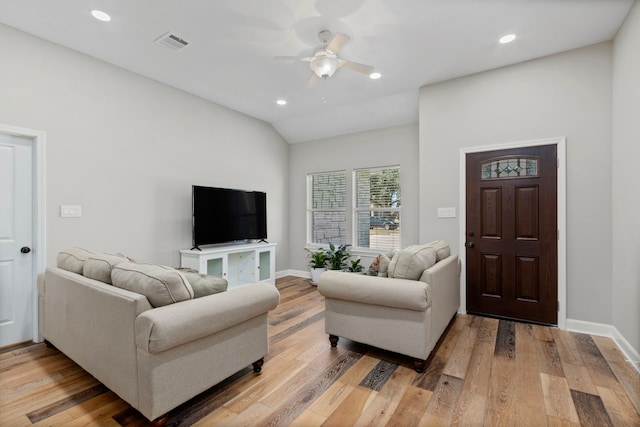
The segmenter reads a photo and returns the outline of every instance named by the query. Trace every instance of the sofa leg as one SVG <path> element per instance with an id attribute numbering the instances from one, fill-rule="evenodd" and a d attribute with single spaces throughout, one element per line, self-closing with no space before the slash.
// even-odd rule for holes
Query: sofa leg
<path id="1" fill-rule="evenodd" d="M 44 340 L 44 342 L 47 348 L 54 349 L 52 350 L 57 350 L 57 349 L 52 343 L 47 340 Z"/>
<path id="2" fill-rule="evenodd" d="M 151 425 L 155 427 L 160 427 L 164 426 L 167 422 L 169 418 L 169 417 L 168 413 L 157 418 L 151 422 Z"/>
<path id="3" fill-rule="evenodd" d="M 416 359 L 413 360 L 414 369 L 417 373 L 421 373 L 425 371 L 424 370 L 426 366 L 426 360 Z"/>
<path id="4" fill-rule="evenodd" d="M 331 344 L 331 347 L 335 348 L 336 346 L 337 348 L 337 342 L 338 344 L 339 337 L 334 335 L 329 335 L 329 340 Z"/>
<path id="5" fill-rule="evenodd" d="M 252 363 L 254 373 L 260 373 L 263 365 L 264 363 L 264 358 L 261 358 L 261 359 L 257 361 Z"/>

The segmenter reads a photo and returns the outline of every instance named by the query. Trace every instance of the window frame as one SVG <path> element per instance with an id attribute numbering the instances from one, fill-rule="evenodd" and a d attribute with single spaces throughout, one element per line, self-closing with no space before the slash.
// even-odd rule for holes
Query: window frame
<path id="1" fill-rule="evenodd" d="M 351 200 L 352 206 L 351 210 L 352 214 L 352 219 L 351 224 L 352 228 L 351 237 L 353 244 L 353 252 L 365 254 L 376 253 L 387 250 L 398 250 L 402 248 L 402 237 L 401 233 L 402 221 L 402 204 L 397 208 L 389 207 L 374 208 L 370 207 L 358 207 L 358 186 L 357 173 L 363 171 L 375 172 L 390 169 L 397 169 L 399 178 L 401 194 L 400 199 L 402 199 L 402 173 L 400 165 L 390 165 L 386 166 L 371 167 L 359 168 L 352 169 L 352 196 Z M 358 241 L 358 214 L 362 212 L 397 212 L 399 221 L 398 234 L 398 240 L 397 247 L 391 248 L 382 248 L 362 247 L 357 245 Z"/>
<path id="2" fill-rule="evenodd" d="M 345 219 L 345 227 L 348 227 L 348 215 L 349 211 L 348 206 L 349 201 L 347 191 L 348 186 L 347 181 L 348 175 L 346 170 L 335 170 L 331 171 L 325 171 L 309 173 L 307 175 L 307 228 L 306 246 L 311 248 L 327 246 L 329 243 L 319 243 L 313 241 L 314 231 L 314 213 L 319 212 L 343 212 Z M 345 199 L 343 208 L 313 208 L 313 202 L 314 198 L 313 177 L 321 175 L 330 175 L 333 174 L 343 174 L 345 183 Z M 345 243 L 348 243 L 348 229 L 345 236 Z M 331 242 L 337 244 L 340 242 Z"/>

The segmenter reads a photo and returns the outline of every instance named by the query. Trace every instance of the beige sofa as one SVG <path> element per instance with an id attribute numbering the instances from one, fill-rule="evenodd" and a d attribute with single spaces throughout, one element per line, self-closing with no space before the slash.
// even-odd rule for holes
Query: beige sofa
<path id="1" fill-rule="evenodd" d="M 149 419 L 161 424 L 167 419 L 167 412 L 233 374 L 253 363 L 255 373 L 260 371 L 263 358 L 268 353 L 268 331 L 267 314 L 279 304 L 279 293 L 274 286 L 267 284 L 251 284 L 227 291 L 193 299 L 193 293 L 185 295 L 182 301 L 154 307 L 145 295 L 59 268 L 49 268 L 39 279 L 41 306 L 41 335 L 52 344 Z M 134 287 L 139 285 L 144 281 L 128 277 Z M 177 290 L 168 288 L 171 299 L 178 295 Z M 180 281 L 186 276 L 169 272 Z M 185 280 L 180 286 L 190 288 Z M 127 263 L 130 269 L 136 265 Z M 118 267 L 109 266 L 115 272 Z"/>
<path id="2" fill-rule="evenodd" d="M 448 244 L 438 241 L 427 245 L 414 246 L 395 255 L 391 261 L 389 277 L 376 277 L 345 272 L 327 271 L 320 276 L 318 292 L 325 297 L 325 329 L 334 348 L 337 344 L 339 336 L 355 341 L 413 357 L 416 371 L 423 372 L 428 357 L 458 309 L 460 300 L 459 276 L 460 266 L 457 255 L 450 255 Z M 391 267 L 395 267 L 395 275 L 391 273 Z"/>

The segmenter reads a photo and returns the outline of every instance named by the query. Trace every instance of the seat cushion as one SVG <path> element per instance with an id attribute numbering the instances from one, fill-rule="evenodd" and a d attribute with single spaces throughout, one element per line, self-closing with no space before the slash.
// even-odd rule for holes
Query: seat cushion
<path id="1" fill-rule="evenodd" d="M 112 285 L 111 274 L 113 267 L 123 262 L 129 262 L 127 258 L 108 254 L 91 254 L 84 263 L 82 274 L 86 277 L 103 282 Z"/>
<path id="2" fill-rule="evenodd" d="M 82 275 L 83 273 L 84 262 L 94 253 L 83 248 L 73 247 L 60 251 L 57 257 L 57 267 L 68 271 Z"/>
<path id="3" fill-rule="evenodd" d="M 419 280 L 424 270 L 434 265 L 436 261 L 436 250 L 432 247 L 428 245 L 414 245 L 400 251 L 394 256 L 389 265 L 388 277 L 395 278 L 399 278 L 411 280 Z"/>
<path id="4" fill-rule="evenodd" d="M 114 286 L 132 291 L 146 296 L 152 306 L 157 307 L 163 306 L 182 301 L 192 299 L 194 294 L 193 290 L 190 284 L 183 274 L 176 270 L 170 267 L 154 264 L 132 263 L 120 263 L 112 269 L 111 275 L 112 282 Z"/>

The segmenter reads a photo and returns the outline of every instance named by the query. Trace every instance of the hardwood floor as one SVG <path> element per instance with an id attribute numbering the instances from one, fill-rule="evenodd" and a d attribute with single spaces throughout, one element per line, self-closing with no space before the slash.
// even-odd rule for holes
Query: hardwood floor
<path id="1" fill-rule="evenodd" d="M 270 315 L 270 350 L 260 375 L 253 374 L 250 366 L 171 412 L 168 425 L 229 426 L 243 425 L 252 426 L 384 426 L 500 425 L 521 426 L 640 426 L 640 374 L 628 363 L 610 339 L 502 320 L 460 315 L 455 318 L 430 359 L 424 373 L 416 374 L 409 358 L 342 339 L 333 350 L 324 331 L 324 300 L 307 280 L 291 277 L 277 280 L 282 302 Z M 148 424 L 142 416 L 58 351 L 47 348 L 43 343 L 4 350 L 0 355 L 0 426 L 48 425 L 140 426 Z"/>

